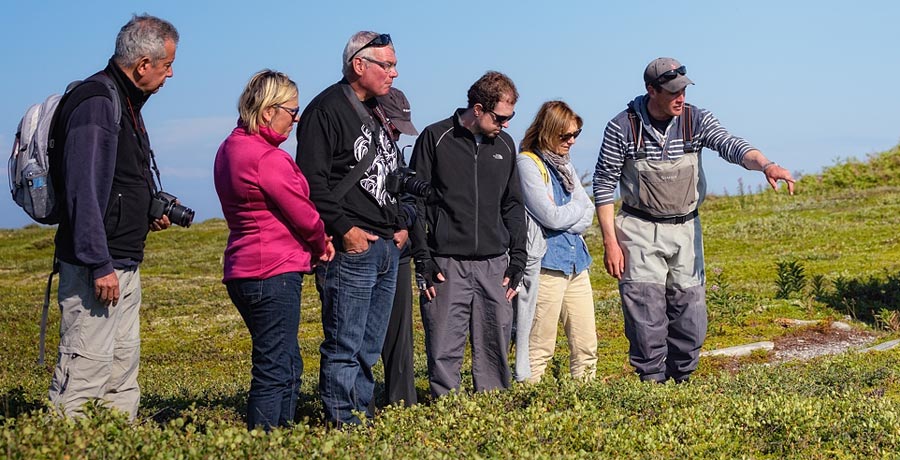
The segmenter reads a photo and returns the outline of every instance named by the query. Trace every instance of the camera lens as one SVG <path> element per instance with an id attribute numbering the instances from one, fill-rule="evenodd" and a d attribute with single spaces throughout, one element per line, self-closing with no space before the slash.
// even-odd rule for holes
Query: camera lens
<path id="1" fill-rule="evenodd" d="M 167 214 L 171 222 L 175 224 L 187 228 L 191 226 L 195 213 L 192 209 L 178 204 L 172 206 Z"/>

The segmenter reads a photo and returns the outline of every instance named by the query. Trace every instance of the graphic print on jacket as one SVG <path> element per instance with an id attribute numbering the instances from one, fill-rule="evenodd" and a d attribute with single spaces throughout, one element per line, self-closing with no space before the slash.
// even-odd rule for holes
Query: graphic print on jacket
<path id="1" fill-rule="evenodd" d="M 385 190 L 385 176 L 398 167 L 398 155 L 391 139 L 387 137 L 384 129 L 379 129 L 376 147 L 378 152 L 374 161 L 359 182 L 363 189 L 373 197 L 380 206 L 396 202 L 395 198 Z M 360 126 L 361 134 L 354 142 L 354 156 L 358 164 L 367 155 L 373 135 L 366 123 Z"/>

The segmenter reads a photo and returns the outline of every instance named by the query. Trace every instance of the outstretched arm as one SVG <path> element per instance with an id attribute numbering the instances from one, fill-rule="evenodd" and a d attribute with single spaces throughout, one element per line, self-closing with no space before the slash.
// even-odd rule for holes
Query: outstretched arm
<path id="1" fill-rule="evenodd" d="M 744 156 L 742 161 L 742 165 L 749 170 L 762 171 L 771 187 L 777 191 L 777 182 L 781 180 L 787 183 L 789 193 L 793 196 L 795 181 L 791 174 L 788 170 L 769 160 L 758 150 L 754 149 L 747 152 Z"/>

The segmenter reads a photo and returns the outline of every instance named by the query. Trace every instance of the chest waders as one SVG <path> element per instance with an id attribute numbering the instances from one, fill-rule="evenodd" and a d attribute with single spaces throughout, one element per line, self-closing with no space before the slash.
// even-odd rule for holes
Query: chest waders
<path id="1" fill-rule="evenodd" d="M 699 351 L 705 339 L 707 324 L 702 238 L 697 209 L 705 196 L 705 185 L 698 147 L 693 140 L 691 108 L 686 105 L 681 120 L 675 120 L 658 143 L 662 151 L 662 159 L 648 159 L 643 136 L 643 125 L 638 115 L 630 108 L 629 113 L 635 156 L 625 160 L 620 181 L 623 200 L 622 211 L 615 219 L 617 237 L 625 259 L 625 270 L 619 284 L 625 320 L 625 332 L 630 343 L 629 354 L 631 363 L 642 380 L 664 381 L 670 377 L 680 382 L 696 369 L 699 359 Z M 672 160 L 668 154 L 671 132 L 681 121 L 684 155 Z"/>

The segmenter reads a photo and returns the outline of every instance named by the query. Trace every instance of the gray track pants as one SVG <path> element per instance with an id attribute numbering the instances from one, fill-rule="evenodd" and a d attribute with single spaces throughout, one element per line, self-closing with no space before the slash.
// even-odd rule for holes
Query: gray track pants
<path id="1" fill-rule="evenodd" d="M 686 377 L 698 367 L 700 349 L 705 339 L 707 328 L 707 314 L 705 300 L 705 278 L 701 226 L 699 217 L 683 224 L 652 223 L 620 212 L 615 221 L 617 237 L 625 258 L 625 272 L 619 284 L 625 321 L 625 333 L 630 343 L 629 353 L 630 361 L 642 380 L 663 381 L 668 378 L 680 380 Z"/>
<path id="2" fill-rule="evenodd" d="M 485 260 L 460 260 L 444 257 L 433 258 L 447 281 L 436 284 L 437 296 L 430 301 L 420 298 L 421 309 L 425 332 L 425 341 L 431 394 L 435 396 L 441 396 L 460 387 L 462 363 L 468 336 L 471 340 L 473 381 L 476 392 L 509 387 L 511 383 L 511 374 L 508 357 L 513 317 L 512 304 L 505 299 L 506 288 L 501 285 L 504 273 L 508 265 L 508 257 L 503 255 Z"/>

